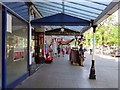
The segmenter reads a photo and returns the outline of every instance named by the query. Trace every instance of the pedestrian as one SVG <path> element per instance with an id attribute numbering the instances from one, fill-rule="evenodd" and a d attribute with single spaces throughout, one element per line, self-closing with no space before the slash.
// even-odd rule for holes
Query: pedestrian
<path id="1" fill-rule="evenodd" d="M 92 55 L 92 49 L 90 49 L 90 55 Z"/>
<path id="2" fill-rule="evenodd" d="M 83 45 L 81 43 L 79 50 L 80 61 L 81 65 L 79 66 L 85 66 L 83 65 L 84 59 L 84 52 Z"/>
<path id="3" fill-rule="evenodd" d="M 49 46 L 48 50 L 50 54 L 51 57 L 52 55 L 52 51 L 54 50 L 50 47 L 52 46 Z"/>
<path id="4" fill-rule="evenodd" d="M 68 54 L 72 53 L 71 52 L 71 48 L 72 47 L 68 46 Z"/>
<path id="5" fill-rule="evenodd" d="M 59 44 L 57 48 L 58 52 L 58 58 L 60 55 L 60 46 Z"/>
<path id="6" fill-rule="evenodd" d="M 68 54 L 68 49 L 66 45 L 66 54 Z"/>
<path id="7" fill-rule="evenodd" d="M 62 52 L 63 58 L 65 53 L 65 48 L 64 47 L 62 48 Z"/>

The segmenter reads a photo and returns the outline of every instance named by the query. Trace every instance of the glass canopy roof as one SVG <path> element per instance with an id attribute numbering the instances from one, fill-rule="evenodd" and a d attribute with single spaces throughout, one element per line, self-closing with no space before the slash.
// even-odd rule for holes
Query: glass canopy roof
<path id="1" fill-rule="evenodd" d="M 43 16 L 44 17 L 53 15 L 59 13 L 63 12 L 64 13 L 68 15 L 69 15 L 80 18 L 91 21 L 91 20 L 95 20 L 101 13 L 110 3 L 113 0 L 105 0 L 107 1 L 103 0 L 105 1 L 101 0 L 97 1 L 93 0 L 39 0 L 41 1 L 37 0 L 33 0 L 33 4 L 36 6 Z M 65 27 L 76 31 L 80 31 L 83 27 L 84 26 L 65 26 Z M 58 26 L 54 26 L 54 27 L 52 26 L 53 29 L 58 28 L 60 27 Z"/>
<path id="2" fill-rule="evenodd" d="M 3 3 L 12 10 L 23 18 L 28 21 L 29 17 L 28 12 L 28 7 L 25 2 L 21 0 L 21 2 L 9 2 L 5 1 L 7 2 L 4 1 Z"/>
<path id="3" fill-rule="evenodd" d="M 112 1 L 113 0 L 98 0 L 100 1 L 92 0 L 31 0 L 33 5 L 37 8 L 42 15 L 44 17 L 53 15 L 58 13 L 62 13 L 61 12 L 66 14 L 69 15 L 80 18 L 86 20 L 95 20 Z M 26 20 L 28 20 L 29 16 L 28 15 L 28 7 L 24 1 L 22 0 L 22 2 L 4 2 L 4 4 L 15 12 Z M 80 31 L 83 27 L 84 26 L 65 26 L 65 27 L 76 31 Z M 59 26 L 56 27 L 52 26 L 52 28 L 58 28 Z M 28 1 L 27 3 L 29 3 Z"/>
<path id="4" fill-rule="evenodd" d="M 77 2 L 70 0 L 56 0 L 58 1 L 52 0 L 40 0 L 38 3 L 37 1 L 33 2 L 35 5 L 41 12 L 44 17 L 47 16 L 48 16 L 58 13 L 63 12 L 63 5 L 64 7 L 64 13 L 70 15 L 84 19 L 89 20 L 93 19 L 93 20 L 97 18 L 102 11 L 108 6 L 111 1 L 112 0 L 107 0 L 107 2 L 97 2 L 90 0 L 77 0 Z M 64 1 L 64 5 L 63 3 Z"/>

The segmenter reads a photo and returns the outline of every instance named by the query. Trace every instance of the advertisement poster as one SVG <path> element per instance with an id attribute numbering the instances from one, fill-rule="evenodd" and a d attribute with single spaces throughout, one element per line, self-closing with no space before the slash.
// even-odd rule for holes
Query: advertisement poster
<path id="1" fill-rule="evenodd" d="M 24 38 L 18 36 L 14 36 L 15 44 L 14 49 L 14 53 L 13 56 L 14 54 L 13 59 L 15 61 L 23 60 L 25 56 L 24 47 Z"/>

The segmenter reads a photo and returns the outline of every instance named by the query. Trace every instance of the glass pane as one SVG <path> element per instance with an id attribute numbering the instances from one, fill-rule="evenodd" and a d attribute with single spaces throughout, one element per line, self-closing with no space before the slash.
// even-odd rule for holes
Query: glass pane
<path id="1" fill-rule="evenodd" d="M 28 7 L 25 2 L 3 2 L 3 3 L 14 11 L 25 19 L 28 20 Z M 19 13 L 22 11 L 24 11 L 23 13 Z M 25 13 L 24 9 L 25 10 L 27 11 Z M 26 14 L 26 15 L 25 16 L 25 14 Z"/>
<path id="2" fill-rule="evenodd" d="M 2 31 L 2 8 L 0 4 L 0 50 L 1 52 L 2 50 L 1 51 L 2 47 L 1 48 L 2 44 L 2 33 L 1 35 Z M 2 79 L 1 81 L 2 77 L 2 62 L 1 64 L 2 60 L 2 53 L 0 52 L 0 88 L 1 90 L 1 85 Z"/>
<path id="3" fill-rule="evenodd" d="M 80 13 L 89 15 L 97 17 L 97 15 L 101 13 L 101 11 L 94 9 L 83 6 L 79 5 L 80 4 L 82 3 L 78 3 L 78 5 L 71 3 L 65 2 L 65 5 L 68 7 L 64 7 L 69 10 L 69 9 Z M 82 4 L 82 5 L 86 5 L 84 4 L 86 3 Z M 89 4 L 88 3 L 88 5 L 89 5 Z M 72 8 L 69 8 L 70 7 Z M 88 12 L 87 13 L 87 11 L 88 11 Z M 93 13 L 92 14 L 92 12 L 93 12 Z M 94 15 L 94 13 L 95 13 L 95 14 Z M 97 14 L 96 15 L 96 13 L 97 13 Z"/>
<path id="4" fill-rule="evenodd" d="M 7 29 L 7 43 L 6 41 L 7 47 L 6 45 L 7 50 L 6 54 L 7 62 L 6 60 L 7 64 L 7 85 L 11 83 L 27 72 L 27 35 L 28 37 L 27 32 L 27 24 L 17 18 L 16 17 L 9 14 L 8 15 L 7 22 L 8 20 Z"/>

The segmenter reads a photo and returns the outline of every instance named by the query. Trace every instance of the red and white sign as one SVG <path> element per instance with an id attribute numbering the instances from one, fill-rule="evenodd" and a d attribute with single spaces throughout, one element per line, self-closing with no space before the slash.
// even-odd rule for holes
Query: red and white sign
<path id="1" fill-rule="evenodd" d="M 16 61 L 23 60 L 25 56 L 24 48 L 14 48 L 13 60 Z"/>
<path id="2" fill-rule="evenodd" d="M 25 54 L 24 56 L 24 52 L 14 52 L 14 61 L 17 61 L 24 58 Z"/>

